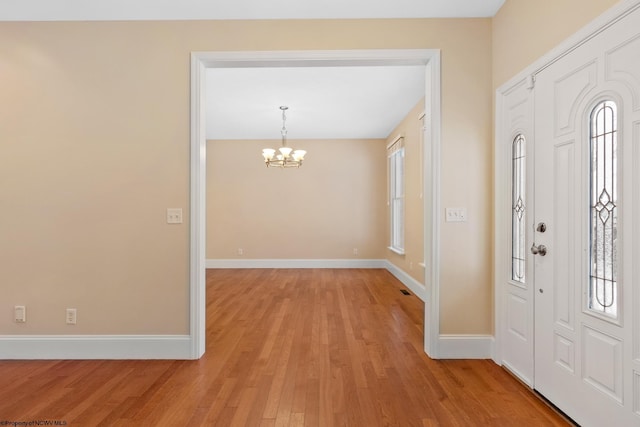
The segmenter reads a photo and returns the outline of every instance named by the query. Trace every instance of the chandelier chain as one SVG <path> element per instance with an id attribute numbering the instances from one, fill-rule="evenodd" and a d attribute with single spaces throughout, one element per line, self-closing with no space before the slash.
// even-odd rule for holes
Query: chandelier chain
<path id="1" fill-rule="evenodd" d="M 283 123 L 281 131 L 281 133 L 283 140 L 282 142 L 284 147 L 285 144 L 285 141 L 287 136 L 286 121 L 286 113 L 287 107 L 280 107 L 282 111 L 282 119 Z"/>

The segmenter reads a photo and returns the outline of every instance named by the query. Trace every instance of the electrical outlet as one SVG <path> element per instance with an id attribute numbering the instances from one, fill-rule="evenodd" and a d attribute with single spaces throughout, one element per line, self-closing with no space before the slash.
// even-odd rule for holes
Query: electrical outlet
<path id="1" fill-rule="evenodd" d="M 66 311 L 66 324 L 71 325 L 75 325 L 77 321 L 77 310 L 74 308 L 67 308 Z"/>
<path id="2" fill-rule="evenodd" d="M 237 251 L 237 255 L 242 256 L 244 252 L 242 248 L 238 248 Z"/>
<path id="3" fill-rule="evenodd" d="M 358 248 L 353 248 L 353 255 L 358 255 L 359 251 L 358 252 Z"/>
<path id="4" fill-rule="evenodd" d="M 182 209 L 180 208 L 168 208 L 167 211 L 167 223 L 170 224 L 179 224 L 183 223 L 183 216 Z"/>
<path id="5" fill-rule="evenodd" d="M 14 309 L 14 319 L 16 323 L 26 323 L 26 306 L 15 306 Z"/>

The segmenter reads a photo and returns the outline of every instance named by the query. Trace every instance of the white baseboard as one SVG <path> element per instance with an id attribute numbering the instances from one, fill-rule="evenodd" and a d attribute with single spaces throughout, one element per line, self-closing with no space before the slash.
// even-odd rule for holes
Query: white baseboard
<path id="1" fill-rule="evenodd" d="M 427 292 L 425 286 L 419 282 L 402 270 L 390 262 L 385 260 L 385 268 L 416 295 L 419 298 L 426 303 L 427 299 Z"/>
<path id="2" fill-rule="evenodd" d="M 227 268 L 247 269 L 252 268 L 386 268 L 387 260 L 377 259 L 208 259 L 206 262 L 206 268 L 214 269 Z"/>
<path id="3" fill-rule="evenodd" d="M 424 302 L 426 299 L 426 288 L 419 282 L 387 260 L 381 259 L 208 259 L 206 262 L 206 268 L 215 269 L 228 268 L 232 269 L 255 268 L 385 268 L 406 286 Z"/>
<path id="4" fill-rule="evenodd" d="M 191 337 L 187 335 L 115 335 L 57 335 L 41 336 L 19 335 L 2 335 L 0 339 L 0 360 L 9 359 L 138 359 L 193 359 L 191 352 L 192 346 Z"/>
<path id="5" fill-rule="evenodd" d="M 26 335 L 0 335 L 0 360 L 17 359 L 171 359 L 183 360 L 192 359 L 192 337 L 188 335 L 53 335 L 46 336 Z M 423 301 L 427 300 L 426 288 L 402 270 L 386 260 L 371 259 L 367 260 L 358 259 L 308 260 L 254 260 L 218 260 L 212 259 L 206 261 L 206 268 L 385 268 Z M 487 335 L 439 335 L 437 357 L 441 359 L 487 359 L 492 358 L 495 337 Z"/>
<path id="6" fill-rule="evenodd" d="M 490 335 L 445 335 L 441 334 L 438 339 L 437 359 L 493 359 L 493 349 L 495 341 L 494 337 Z"/>

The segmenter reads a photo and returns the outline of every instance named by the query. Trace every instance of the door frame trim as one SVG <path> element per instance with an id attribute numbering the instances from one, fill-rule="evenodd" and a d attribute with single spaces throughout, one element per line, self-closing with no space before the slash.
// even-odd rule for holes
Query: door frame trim
<path id="1" fill-rule="evenodd" d="M 425 111 L 430 123 L 424 137 L 431 147 L 423 151 L 425 170 L 423 181 L 425 191 L 424 202 L 424 235 L 426 295 L 424 327 L 424 351 L 433 358 L 438 358 L 439 328 L 439 273 L 440 170 L 441 118 L 441 66 L 439 49 L 383 49 L 377 50 L 282 51 L 232 52 L 191 52 L 191 125 L 190 148 L 190 251 L 189 272 L 190 303 L 189 314 L 191 359 L 199 359 L 205 353 L 206 313 L 205 271 L 206 267 L 206 214 L 206 127 L 205 104 L 206 68 L 227 67 L 308 66 L 385 65 L 422 65 L 426 66 Z"/>

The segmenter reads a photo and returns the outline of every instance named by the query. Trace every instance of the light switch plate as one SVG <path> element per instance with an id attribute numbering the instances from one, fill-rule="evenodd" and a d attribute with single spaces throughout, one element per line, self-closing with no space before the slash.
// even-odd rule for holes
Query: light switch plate
<path id="1" fill-rule="evenodd" d="M 15 306 L 14 309 L 14 319 L 16 323 L 26 323 L 26 307 L 24 306 Z"/>
<path id="2" fill-rule="evenodd" d="M 167 223 L 170 224 L 179 224 L 183 223 L 183 219 L 182 208 L 168 208 L 167 211 Z"/>
<path id="3" fill-rule="evenodd" d="M 77 322 L 77 309 L 73 308 L 67 308 L 66 311 L 66 324 L 71 325 L 75 325 Z"/>
<path id="4" fill-rule="evenodd" d="M 445 213 L 446 216 L 445 221 L 448 222 L 467 222 L 467 212 L 466 208 L 446 208 Z"/>

